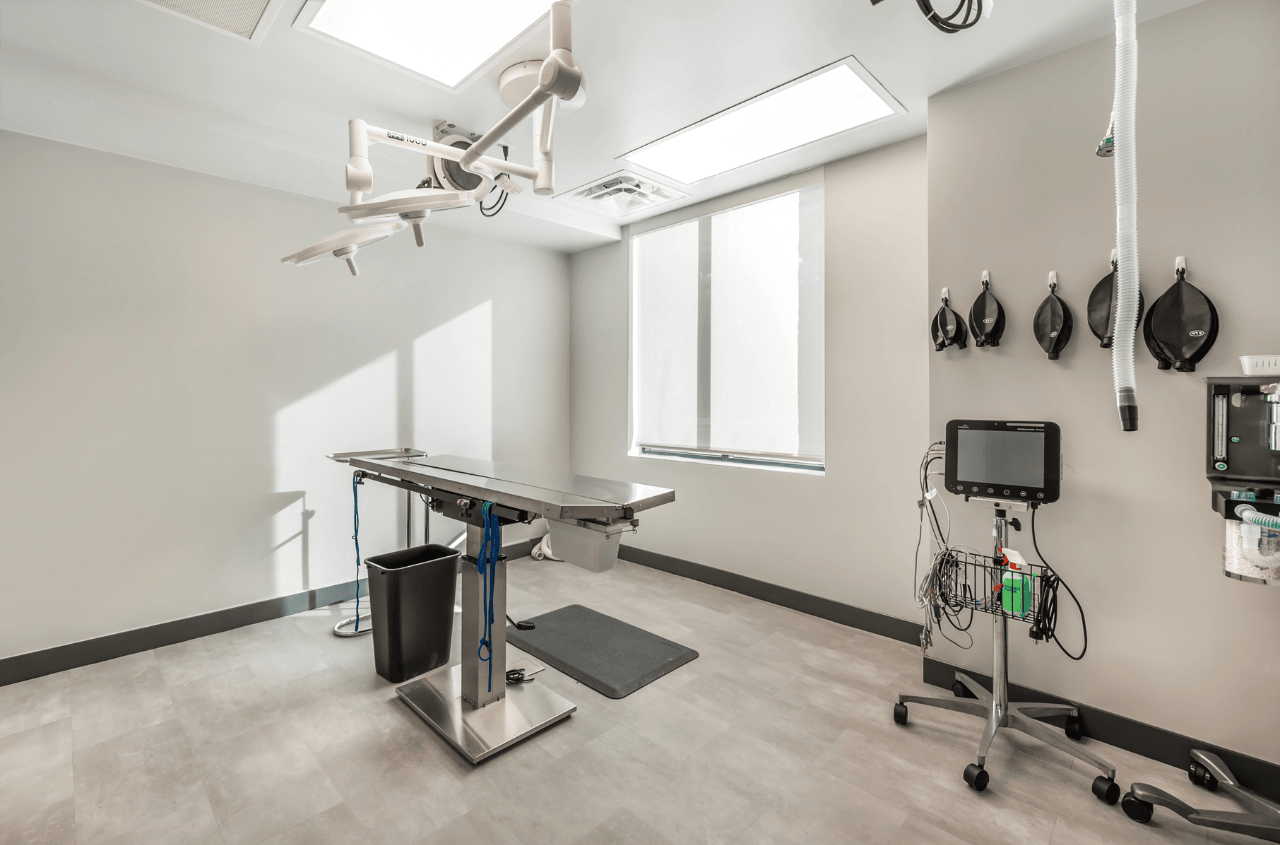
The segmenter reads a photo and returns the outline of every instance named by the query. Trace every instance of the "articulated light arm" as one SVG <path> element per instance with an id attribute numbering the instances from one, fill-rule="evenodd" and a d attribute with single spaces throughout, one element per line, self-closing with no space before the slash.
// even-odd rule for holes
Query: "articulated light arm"
<path id="1" fill-rule="evenodd" d="M 542 108 L 542 113 L 536 117 L 536 134 L 539 139 L 534 150 L 536 172 L 535 193 L 546 195 L 554 192 L 554 166 L 551 139 L 554 117 L 554 98 L 570 100 L 577 94 L 582 82 L 582 72 L 576 65 L 572 53 L 571 11 L 568 0 L 557 0 L 550 9 L 551 35 L 551 53 L 542 63 L 536 87 L 486 134 L 465 151 L 459 162 L 464 169 L 471 170 L 473 165 L 482 160 L 482 153 L 491 147 L 521 122 Z"/>
<path id="2" fill-rule="evenodd" d="M 344 259 L 353 275 L 358 275 L 355 257 L 359 249 L 377 242 L 411 225 L 419 247 L 425 245 L 422 226 L 431 210 L 457 208 L 480 202 L 493 188 L 500 173 L 532 180 L 537 194 L 553 194 L 554 173 L 552 135 L 559 100 L 570 101 L 583 89 L 583 74 L 574 61 L 571 48 L 571 12 L 568 0 L 557 0 L 550 6 L 551 53 L 538 67 L 536 85 L 498 124 L 466 150 L 369 125 L 359 118 L 348 121 L 349 156 L 345 171 L 345 182 L 351 202 L 338 210 L 364 226 L 340 232 L 281 260 L 294 265 L 310 263 L 328 255 Z M 381 143 L 411 149 L 441 159 L 458 162 L 465 171 L 481 176 L 481 183 L 471 191 L 440 188 L 421 188 L 395 192 L 365 201 L 373 188 L 373 171 L 368 155 L 369 145 Z M 533 115 L 533 168 L 483 155 L 517 124 Z M 507 179 L 503 190 L 519 190 Z M 582 105 L 580 96 L 568 109 Z"/>
<path id="3" fill-rule="evenodd" d="M 372 169 L 368 159 L 368 146 L 380 143 L 412 150 L 452 161 L 461 161 L 465 151 L 454 147 L 369 125 L 364 120 L 354 119 L 349 122 L 350 155 L 346 169 L 346 186 L 351 195 L 351 205 L 360 204 L 364 195 L 372 191 Z M 538 176 L 538 171 L 534 168 L 486 156 L 478 156 L 476 169 L 466 168 L 471 172 L 484 176 L 484 170 L 501 172 L 532 180 Z M 491 185 L 483 186 L 486 194 Z"/>

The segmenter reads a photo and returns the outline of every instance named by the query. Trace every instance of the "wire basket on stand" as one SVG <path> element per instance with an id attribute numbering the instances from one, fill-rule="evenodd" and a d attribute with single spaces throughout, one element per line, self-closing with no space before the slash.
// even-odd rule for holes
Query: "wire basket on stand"
<path id="1" fill-rule="evenodd" d="M 947 606 L 956 611 L 967 609 L 1034 624 L 1041 605 L 1041 586 L 1048 571 L 1043 564 L 1016 564 L 1016 568 L 994 557 L 973 552 L 952 549 L 941 553 L 941 558 L 936 564 L 935 578 L 932 588 Z"/>

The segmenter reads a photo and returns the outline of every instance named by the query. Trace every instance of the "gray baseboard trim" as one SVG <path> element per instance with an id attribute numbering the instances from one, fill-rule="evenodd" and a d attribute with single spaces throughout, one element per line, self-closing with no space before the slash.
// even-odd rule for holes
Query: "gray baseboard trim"
<path id="1" fill-rule="evenodd" d="M 1219 755 L 1248 788 L 1273 800 L 1280 801 L 1280 767 L 1275 764 L 1134 720 L 1114 713 L 1010 683 L 1010 696 L 1012 700 L 1069 703 L 1078 708 L 1086 735 L 1136 754 L 1180 768 L 1188 766 L 1191 748 L 1205 749 Z M 623 544 L 618 552 L 621 559 L 725 589 L 825 619 L 915 645 L 919 644 L 921 625 L 692 562 Z M 991 677 L 926 657 L 923 670 L 923 681 L 949 690 L 957 671 L 963 671 L 990 689 Z M 1130 785 L 1118 771 L 1118 781 L 1125 790 Z M 1062 725 L 1062 719 L 1045 721 Z"/>
<path id="2" fill-rule="evenodd" d="M 354 599 L 356 581 L 265 600 L 246 605 L 177 620 L 20 655 L 0 659 L 0 686 L 6 685 L 198 638 Z M 538 539 L 505 545 L 503 551 L 510 560 L 528 556 Z M 361 596 L 367 595 L 367 581 L 361 578 Z"/>
<path id="3" fill-rule="evenodd" d="M 708 584 L 844 625 L 915 645 L 919 645 L 922 625 L 726 571 L 635 547 L 624 545 L 619 549 L 619 557 L 624 560 Z"/>
<path id="4" fill-rule="evenodd" d="M 6 685 L 169 645 L 353 599 L 357 582 L 353 581 L 159 624 L 11 657 L 0 659 L 0 686 Z M 361 579 L 361 596 L 367 594 L 366 580 Z"/>
<path id="5" fill-rule="evenodd" d="M 1019 685 L 1009 684 L 1010 700 L 1072 704 L 1079 710 L 1085 735 L 1142 756 L 1185 770 L 1190 761 L 1190 752 L 1193 748 L 1207 750 L 1221 757 L 1246 787 L 1272 800 L 1280 801 L 1280 766 L 1275 764 L 1100 709 Z M 992 677 L 925 657 L 923 678 L 926 683 L 949 689 L 957 671 L 963 671 L 990 690 Z M 1130 784 L 1118 770 L 1117 781 L 1126 790 Z M 1181 796 L 1195 805 L 1193 788 L 1188 784 L 1189 795 Z M 1064 718 L 1043 720 L 1053 724 L 1062 725 Z"/>

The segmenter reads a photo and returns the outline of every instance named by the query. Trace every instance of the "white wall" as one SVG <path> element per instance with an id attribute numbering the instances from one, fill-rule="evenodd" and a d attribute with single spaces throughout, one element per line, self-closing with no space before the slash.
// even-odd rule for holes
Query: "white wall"
<path id="1" fill-rule="evenodd" d="M 332 203 L 21 135 L 0 131 L 0 174 L 8 199 L 0 211 L 0 440 L 5 446 L 6 481 L 0 492 L 0 574 L 7 596 L 0 658 L 353 579 L 350 471 L 323 458 L 327 452 L 405 445 L 559 469 L 568 469 L 569 272 L 564 254 L 429 228 L 427 246 L 419 250 L 407 233 L 361 253 L 358 279 L 336 261 L 303 268 L 284 267 L 278 259 L 344 225 Z M 361 489 L 362 550 L 367 557 L 403 543 L 403 492 L 370 483 Z M 435 539 L 455 534 L 437 518 Z"/>
<path id="2" fill-rule="evenodd" d="M 818 477 L 748 468 L 628 457 L 628 265 L 626 241 L 572 256 L 573 471 L 674 488 L 676 503 L 642 514 L 640 532 L 623 540 L 636 546 L 902 618 L 914 618 L 910 567 L 886 563 L 907 561 L 916 536 L 914 469 L 927 438 L 927 352 L 909 339 L 918 338 L 926 288 L 926 150 L 923 136 L 825 166 L 826 477 Z"/>
<path id="3" fill-rule="evenodd" d="M 1139 26 L 1138 165 L 1141 278 L 1148 304 L 1172 283 L 1175 256 L 1187 256 L 1189 278 L 1215 301 L 1223 329 L 1212 351 L 1193 375 L 1158 371 L 1140 339 L 1138 355 L 1139 432 L 1121 433 L 1111 389 L 1110 358 L 1082 322 L 1089 290 L 1107 270 L 1115 217 L 1111 162 L 1092 155 L 1110 114 L 1114 42 L 1105 38 L 931 98 L 929 120 L 930 312 L 943 285 L 966 313 L 986 268 L 1010 319 L 1000 348 L 930 353 L 931 432 L 939 439 L 949 418 L 1051 419 L 1061 424 L 1066 467 L 1061 501 L 1043 510 L 1039 519 L 1040 549 L 1076 589 L 1088 613 L 1089 651 L 1083 662 L 1070 662 L 1052 646 L 1034 646 L 1020 624 L 1011 638 L 1011 677 L 1021 683 L 1280 763 L 1280 590 L 1230 580 L 1222 576 L 1223 521 L 1213 513 L 1204 472 L 1205 376 L 1240 374 L 1239 355 L 1280 352 L 1280 58 L 1280 5 L 1269 0 L 1212 0 Z M 1076 333 L 1059 361 L 1049 362 L 1031 335 L 1031 319 L 1056 269 L 1062 295 L 1076 314 Z M 987 547 L 990 511 L 946 495 L 957 525 L 953 538 Z M 974 650 L 965 654 L 943 643 L 938 656 L 989 673 L 989 626 L 983 625 Z M 1077 648 L 1078 630 L 1073 606 L 1062 611 L 1063 635 Z M 924 344 L 922 310 L 914 342 Z M 1026 530 L 1014 543 L 1031 546 Z"/>

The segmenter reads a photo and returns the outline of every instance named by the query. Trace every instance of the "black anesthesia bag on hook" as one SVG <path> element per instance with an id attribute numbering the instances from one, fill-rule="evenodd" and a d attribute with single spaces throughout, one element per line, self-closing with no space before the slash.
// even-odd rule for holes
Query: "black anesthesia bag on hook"
<path id="1" fill-rule="evenodd" d="M 966 349 L 967 334 L 963 319 L 953 310 L 948 307 L 948 292 L 945 288 L 941 300 L 941 306 L 931 322 L 931 334 L 935 347 L 935 351 L 942 351 L 949 346 L 954 346 L 960 349 Z"/>
<path id="2" fill-rule="evenodd" d="M 1033 319 L 1033 329 L 1036 339 L 1047 354 L 1049 360 L 1058 360 L 1060 352 L 1068 345 L 1073 329 L 1073 316 L 1069 307 L 1056 293 L 1057 282 L 1056 273 L 1050 272 L 1049 294 L 1039 307 Z"/>
<path id="3" fill-rule="evenodd" d="M 1101 279 L 1093 289 L 1088 300 L 1087 319 L 1091 332 L 1099 339 L 1101 348 L 1108 349 L 1112 347 L 1114 335 L 1115 312 L 1117 305 L 1116 277 L 1118 264 L 1113 250 L 1111 273 Z M 1137 318 L 1135 322 L 1135 328 L 1140 325 L 1144 307 L 1144 300 L 1140 290 L 1138 296 Z"/>
<path id="4" fill-rule="evenodd" d="M 1211 300 L 1200 290 L 1186 281 L 1185 257 L 1178 257 L 1175 264 L 1176 282 L 1154 302 L 1144 324 L 1143 336 L 1149 350 L 1156 359 L 1159 370 L 1172 368 L 1179 372 L 1194 372 L 1196 364 L 1203 360 L 1214 344 L 1219 330 L 1218 314 Z"/>
<path id="5" fill-rule="evenodd" d="M 1003 307 L 998 300 L 990 291 L 990 281 L 988 273 L 984 271 L 982 282 L 982 291 L 971 308 L 969 319 L 969 327 L 973 335 L 976 346 L 981 347 L 987 346 L 994 347 L 998 346 L 1005 327 L 1005 316 Z"/>

